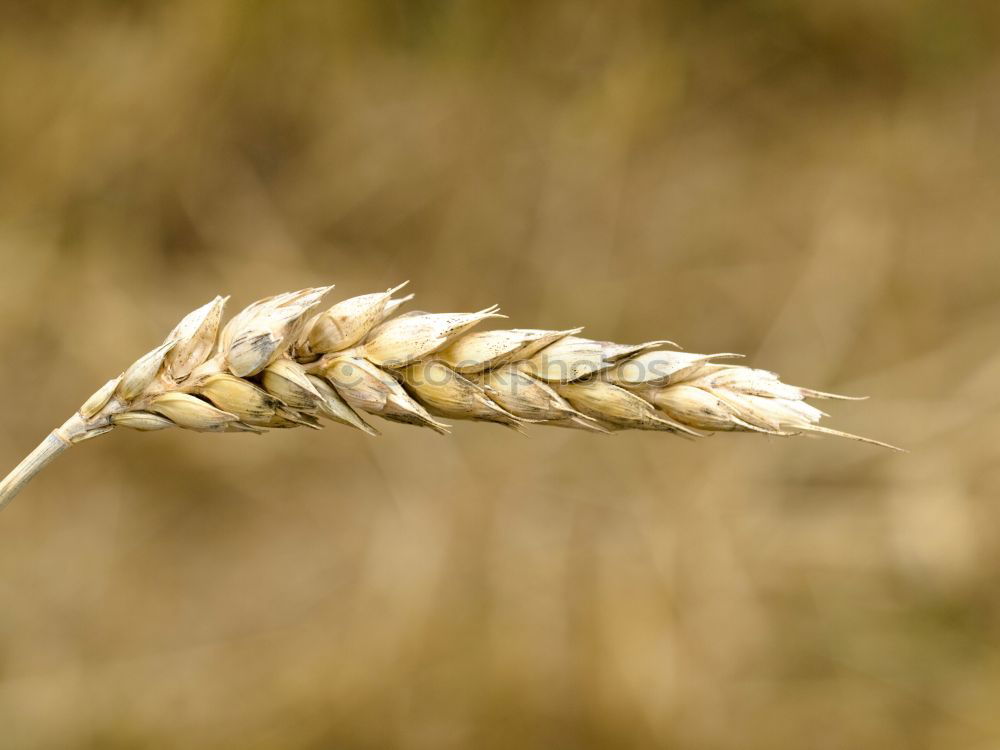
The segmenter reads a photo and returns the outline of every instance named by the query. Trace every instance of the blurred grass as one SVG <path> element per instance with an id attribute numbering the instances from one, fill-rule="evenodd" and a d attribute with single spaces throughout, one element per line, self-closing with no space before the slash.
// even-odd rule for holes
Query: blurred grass
<path id="1" fill-rule="evenodd" d="M 342 297 L 412 279 L 419 309 L 478 309 L 496 300 L 519 326 L 586 326 L 594 337 L 628 341 L 671 336 L 693 350 L 743 351 L 792 382 L 875 397 L 836 408 L 835 424 L 911 447 L 903 458 L 844 443 L 721 437 L 693 445 L 643 433 L 607 439 L 536 429 L 528 440 L 485 426 L 458 426 L 451 440 L 392 425 L 378 442 L 342 430 L 252 438 L 187 434 L 113 435 L 72 452 L 33 484 L 0 521 L 0 711 L 5 747 L 420 748 L 682 747 L 687 748 L 988 748 L 998 743 L 997 466 L 1000 199 L 1000 6 L 985 0 L 750 0 L 743 2 L 155 2 L 47 1 L 0 4 L 0 390 L 5 418 L 0 463 L 12 464 L 108 377 L 164 335 L 181 315 L 221 291 L 239 305 L 272 292 L 332 281 Z"/>

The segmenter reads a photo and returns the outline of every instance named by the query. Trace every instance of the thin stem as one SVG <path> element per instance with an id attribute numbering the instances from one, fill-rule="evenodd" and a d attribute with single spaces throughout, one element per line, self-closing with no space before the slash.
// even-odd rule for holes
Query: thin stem
<path id="1" fill-rule="evenodd" d="M 33 477 L 40 472 L 59 455 L 75 443 L 87 437 L 87 429 L 79 415 L 75 415 L 59 428 L 53 431 L 0 482 L 0 509 L 4 508 Z"/>
<path id="2" fill-rule="evenodd" d="M 57 431 L 53 431 L 15 468 L 0 482 L 0 509 L 6 506 L 23 487 L 37 474 L 59 455 L 71 446 L 71 443 L 63 439 Z"/>

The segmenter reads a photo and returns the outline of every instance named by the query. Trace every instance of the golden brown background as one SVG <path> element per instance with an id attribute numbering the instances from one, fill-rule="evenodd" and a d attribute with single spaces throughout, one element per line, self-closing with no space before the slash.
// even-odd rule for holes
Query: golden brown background
<path id="1" fill-rule="evenodd" d="M 835 425 L 905 445 L 907 456 L 847 442 L 720 436 L 694 444 L 642 432 L 609 438 L 536 428 L 527 439 L 490 425 L 457 425 L 453 437 L 387 424 L 379 441 L 338 427 L 254 436 L 116 433 L 70 451 L 0 515 L 0 748 L 570 749 L 575 748 L 1000 748 L 1000 428 L 1000 6 L 993 0 L 748 0 L 741 2 L 330 2 L 9 0 L 0 5 L 0 468 L 7 470 L 103 382 L 161 339 L 182 315 L 221 291 L 237 306 L 274 292 L 335 281 L 337 297 L 378 290 L 410 278 L 421 310 L 477 309 L 498 301 L 518 327 L 586 326 L 593 337 L 629 341 L 668 337 L 699 351 L 742 351 L 796 383 L 874 397 L 863 404 L 833 404 Z"/>

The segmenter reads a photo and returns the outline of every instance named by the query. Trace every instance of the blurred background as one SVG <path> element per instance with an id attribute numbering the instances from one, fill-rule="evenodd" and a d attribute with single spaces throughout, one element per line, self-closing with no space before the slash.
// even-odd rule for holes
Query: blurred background
<path id="1" fill-rule="evenodd" d="M 657 434 L 629 433 L 606 439 L 572 431 L 535 429 L 527 439 L 490 425 L 457 425 L 451 438 L 384 422 L 381 440 L 340 428 L 254 436 L 115 433 L 72 450 L 32 484 L 0 518 L 0 722 L 3 748 L 435 749 L 468 748 L 995 748 L 1000 746 L 1000 471 L 997 418 L 1000 406 L 1000 6 L 993 0 L 804 0 L 561 2 L 11 0 L 0 5 L 0 455 L 4 473 L 101 384 L 159 341 L 182 315 L 221 292 L 235 308 L 274 292 L 336 282 L 335 299 L 410 281 L 419 310 L 477 310 L 497 301 L 517 327 L 586 327 L 592 337 L 628 342 L 668 337 L 695 351 L 739 351 L 795 384 L 873 396 L 867 403 L 834 403 L 832 425 L 907 446 L 907 456 L 840 441 L 719 436 L 693 444 Z"/>

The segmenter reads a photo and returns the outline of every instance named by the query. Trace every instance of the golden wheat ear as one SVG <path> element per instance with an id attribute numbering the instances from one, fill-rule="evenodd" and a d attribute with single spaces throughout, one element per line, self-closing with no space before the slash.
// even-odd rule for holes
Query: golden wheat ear
<path id="1" fill-rule="evenodd" d="M 320 427 L 322 418 L 377 436 L 360 413 L 448 433 L 449 426 L 436 418 L 493 422 L 521 432 L 526 424 L 551 425 L 607 434 L 626 429 L 661 431 L 689 438 L 716 432 L 741 432 L 785 436 L 807 433 L 847 438 L 897 450 L 894 446 L 817 425 L 825 414 L 806 400 L 850 398 L 784 384 L 775 373 L 717 361 L 741 355 L 679 353 L 667 339 L 624 345 L 581 337 L 582 327 L 557 330 L 518 329 L 471 332 L 484 320 L 505 318 L 496 306 L 469 313 L 412 313 L 391 317 L 412 295 L 393 297 L 406 283 L 381 292 L 354 297 L 318 311 L 330 285 L 281 294 L 250 304 L 222 327 L 222 312 L 228 298 L 218 297 L 185 316 L 163 342 L 95 392 L 67 422 L 53 432 L 0 483 L 0 508 L 7 504 L 26 483 L 68 447 L 120 427 L 147 432 L 175 427 L 204 432 L 264 432 L 271 428 Z"/>

